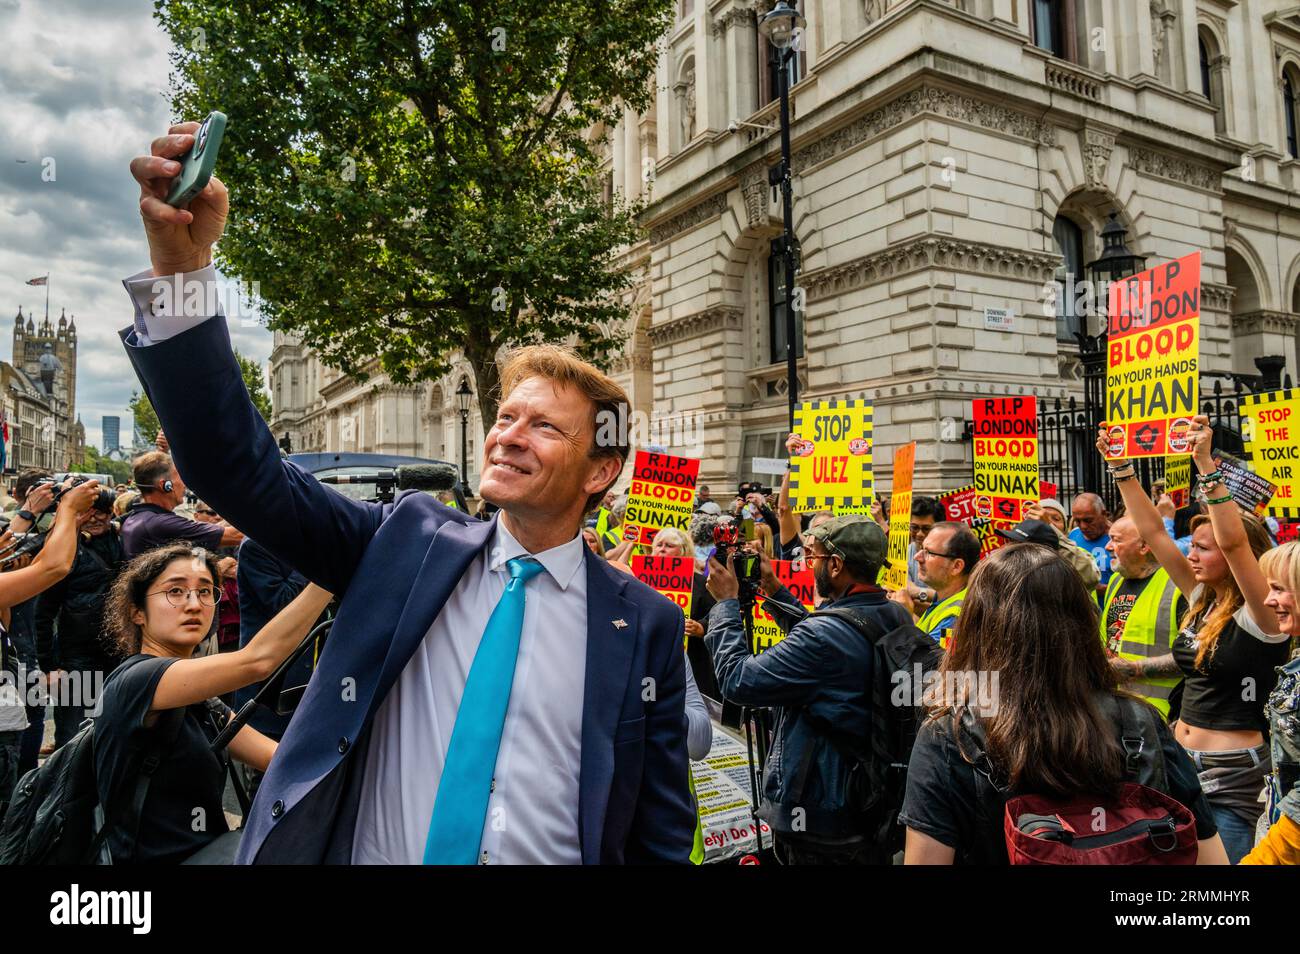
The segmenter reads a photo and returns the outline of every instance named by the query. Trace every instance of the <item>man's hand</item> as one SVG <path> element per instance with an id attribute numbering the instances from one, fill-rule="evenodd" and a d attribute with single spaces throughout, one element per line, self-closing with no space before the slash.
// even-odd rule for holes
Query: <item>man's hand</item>
<path id="1" fill-rule="evenodd" d="M 739 584 L 731 565 L 737 552 L 733 550 L 728 555 L 728 562 L 725 567 L 714 555 L 710 557 L 708 562 L 709 572 L 706 583 L 706 587 L 711 595 L 719 602 L 726 600 L 739 598 Z"/>
<path id="2" fill-rule="evenodd" d="M 24 508 L 34 515 L 39 515 L 48 509 L 52 502 L 54 489 L 52 483 L 44 483 L 33 487 L 27 495 Z"/>
<path id="3" fill-rule="evenodd" d="M 155 441 L 157 449 L 165 453 L 169 453 L 169 443 L 164 432 L 160 429 L 157 434 Z"/>
<path id="4" fill-rule="evenodd" d="M 65 490 L 60 498 L 57 511 L 60 515 L 66 512 L 74 515 L 73 519 L 90 509 L 100 490 L 97 480 L 92 479 Z M 68 482 L 63 485 L 68 488 Z"/>
<path id="5" fill-rule="evenodd" d="M 685 636 L 698 638 L 703 636 L 705 632 L 704 626 L 700 622 L 688 618 L 685 621 Z"/>
<path id="6" fill-rule="evenodd" d="M 235 578 L 237 571 L 237 560 L 233 557 L 224 557 L 218 561 L 217 566 L 223 581 Z"/>
<path id="7" fill-rule="evenodd" d="M 1044 509 L 1039 502 L 1030 501 L 1025 503 L 1022 509 L 1023 518 L 1037 520 L 1043 522 L 1049 522 L 1045 517 Z"/>
<path id="8" fill-rule="evenodd" d="M 223 232 L 229 208 L 227 188 L 214 176 L 185 210 L 166 205 L 165 199 L 182 166 L 176 159 L 190 150 L 200 122 L 186 122 L 170 126 L 167 135 L 154 139 L 148 156 L 138 156 L 130 162 L 131 172 L 141 188 L 139 205 L 149 245 L 153 271 L 156 276 L 168 276 L 178 272 L 190 272 L 206 266 L 212 262 L 212 248 Z"/>
<path id="9" fill-rule="evenodd" d="M 884 513 L 883 507 L 879 499 L 873 499 L 870 508 L 870 515 L 872 520 L 887 531 L 888 529 L 888 521 Z"/>
<path id="10" fill-rule="evenodd" d="M 1166 493 L 1161 495 L 1156 502 L 1156 509 L 1162 518 L 1174 519 L 1176 513 L 1176 509 L 1172 497 Z"/>

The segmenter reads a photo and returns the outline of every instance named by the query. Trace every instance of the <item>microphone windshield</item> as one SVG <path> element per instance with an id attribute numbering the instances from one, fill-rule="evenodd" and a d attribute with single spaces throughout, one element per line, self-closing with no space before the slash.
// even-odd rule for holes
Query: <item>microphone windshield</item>
<path id="1" fill-rule="evenodd" d="M 397 490 L 441 491 L 454 489 L 459 479 L 459 472 L 454 464 L 443 462 L 431 464 L 411 464 L 401 465 L 396 468 Z"/>

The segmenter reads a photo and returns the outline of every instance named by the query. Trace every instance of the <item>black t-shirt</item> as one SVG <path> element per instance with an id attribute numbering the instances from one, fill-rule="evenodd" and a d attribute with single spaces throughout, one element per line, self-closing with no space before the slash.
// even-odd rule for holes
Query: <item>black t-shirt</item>
<path id="1" fill-rule="evenodd" d="M 1009 865 L 1004 833 L 1004 812 L 1007 799 L 1016 793 L 1004 797 L 984 778 L 977 779 L 977 770 L 962 755 L 953 736 L 952 721 L 947 717 L 926 722 L 918 735 L 908 767 L 907 788 L 899 822 L 955 849 L 955 865 Z M 1162 720 L 1155 720 L 1161 741 L 1168 784 L 1167 794 L 1189 808 L 1196 819 L 1198 839 L 1207 839 L 1218 832 L 1213 815 L 1200 786 L 1195 766 Z M 973 753 L 973 746 L 967 741 L 966 750 Z"/>
<path id="2" fill-rule="evenodd" d="M 210 749 L 203 704 L 188 707 L 173 743 L 168 745 L 150 783 L 138 831 L 138 842 L 133 853 L 130 832 L 118 825 L 107 840 L 114 863 L 177 863 L 228 830 L 223 809 L 224 765 Z M 144 725 L 160 677 L 176 659 L 137 654 L 124 661 L 106 680 L 102 696 L 102 714 L 95 722 L 94 757 L 99 797 L 107 812 L 130 814 L 129 802 L 134 796 L 140 758 L 156 732 L 166 732 L 162 712 L 153 728 Z M 221 705 L 223 723 L 232 711 Z M 116 807 L 120 799 L 127 799 L 129 804 Z"/>
<path id="3" fill-rule="evenodd" d="M 221 525 L 203 523 L 185 518 L 154 504 L 138 503 L 128 509 L 123 519 L 121 534 L 124 558 L 130 560 L 142 553 L 159 546 L 176 542 L 190 542 L 210 550 L 216 550 L 220 545 L 224 529 Z"/>
<path id="4" fill-rule="evenodd" d="M 1135 579 L 1125 579 L 1119 584 L 1106 608 L 1106 623 L 1107 647 L 1111 653 L 1117 653 L 1122 640 L 1124 627 L 1138 598 L 1145 589 L 1152 577 Z M 1186 610 L 1186 602 L 1180 593 L 1175 603 L 1174 610 L 1175 614 L 1174 619 L 1181 619 Z"/>
<path id="5" fill-rule="evenodd" d="M 1290 639 L 1267 641 L 1244 605 L 1221 631 L 1212 654 L 1208 654 L 1199 670 L 1195 664 L 1198 648 L 1197 634 L 1201 627 L 1199 620 L 1181 631 L 1174 643 L 1173 655 L 1186 680 L 1179 719 L 1191 726 L 1217 731 L 1252 730 L 1267 733 L 1266 701 L 1277 680 L 1275 668 L 1286 663 L 1290 654 Z"/>

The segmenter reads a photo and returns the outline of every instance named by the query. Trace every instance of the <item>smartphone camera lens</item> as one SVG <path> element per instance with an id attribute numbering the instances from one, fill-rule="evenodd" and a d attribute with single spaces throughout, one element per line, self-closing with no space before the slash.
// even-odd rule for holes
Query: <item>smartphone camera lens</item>
<path id="1" fill-rule="evenodd" d="M 207 141 L 210 123 L 210 119 L 203 122 L 196 136 L 195 142 L 192 155 L 197 158 L 202 153 Z"/>

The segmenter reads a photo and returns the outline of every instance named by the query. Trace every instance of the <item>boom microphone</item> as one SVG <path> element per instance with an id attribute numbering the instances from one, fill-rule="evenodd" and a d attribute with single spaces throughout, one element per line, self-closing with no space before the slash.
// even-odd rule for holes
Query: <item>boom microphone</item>
<path id="1" fill-rule="evenodd" d="M 395 470 L 384 473 L 327 476 L 319 479 L 322 484 L 378 484 L 395 481 L 397 490 L 441 491 L 454 489 L 459 479 L 459 474 L 455 465 L 448 463 L 412 464 L 399 465 Z"/>

